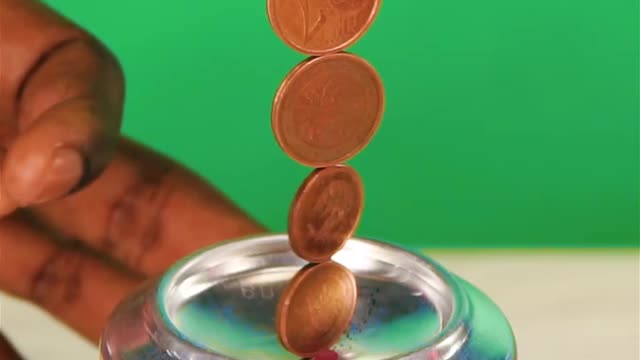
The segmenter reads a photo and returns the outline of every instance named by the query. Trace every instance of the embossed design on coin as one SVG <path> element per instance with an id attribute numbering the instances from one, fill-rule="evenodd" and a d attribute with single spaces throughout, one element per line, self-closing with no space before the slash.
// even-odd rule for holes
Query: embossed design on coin
<path id="1" fill-rule="evenodd" d="M 320 55 L 343 50 L 357 42 L 367 31 L 375 19 L 380 7 L 381 0 L 267 0 L 267 8 L 269 20 L 276 34 L 289 46 L 295 50 L 308 55 Z"/>
<path id="2" fill-rule="evenodd" d="M 335 252 L 341 249 L 354 232 L 360 220 L 364 202 L 364 188 L 360 177 L 353 168 L 343 165 L 329 167 L 314 170 L 305 180 L 296 194 L 289 213 L 289 219 L 288 230 L 291 248 L 300 257 L 311 262 L 318 262 L 329 261 Z"/>
<path id="3" fill-rule="evenodd" d="M 287 76 L 278 90 L 274 99 L 272 114 L 272 127 L 278 144 L 293 159 L 305 165 L 316 167 L 330 166 L 346 161 L 362 150 L 369 142 L 379 127 L 384 110 L 384 91 L 381 79 L 375 69 L 363 59 L 349 53 L 340 53 L 306 60 L 296 66 Z"/>
<path id="4" fill-rule="evenodd" d="M 319 265 L 308 265 L 296 274 L 282 294 L 276 312 L 276 327 L 279 339 L 283 346 L 292 353 L 302 357 L 310 357 L 334 345 L 348 328 L 355 310 L 357 298 L 357 287 L 354 275 L 346 267 L 334 262 L 327 262 Z"/>

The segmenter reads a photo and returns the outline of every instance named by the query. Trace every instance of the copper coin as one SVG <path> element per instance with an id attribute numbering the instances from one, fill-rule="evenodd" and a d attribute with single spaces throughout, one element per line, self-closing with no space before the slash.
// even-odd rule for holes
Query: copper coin
<path id="1" fill-rule="evenodd" d="M 329 350 L 324 350 L 315 354 L 312 360 L 337 360 L 339 359 L 339 355 L 335 351 Z"/>
<path id="2" fill-rule="evenodd" d="M 297 273 L 282 293 L 276 312 L 276 328 L 280 342 L 288 351 L 301 357 L 312 357 L 317 353 L 329 348 L 339 341 L 342 335 L 349 326 L 355 310 L 357 297 L 357 289 L 355 277 L 347 268 L 334 262 L 327 262 L 322 264 L 307 266 Z"/>
<path id="3" fill-rule="evenodd" d="M 367 145 L 379 127 L 384 110 L 384 91 L 382 82 L 376 70 L 364 60 L 354 55 L 346 53 L 339 53 L 321 57 L 307 59 L 293 69 L 287 76 L 278 90 L 274 100 L 272 114 L 272 127 L 276 138 L 281 148 L 293 159 L 305 165 L 316 167 L 322 167 L 340 163 L 354 156 Z"/>
<path id="4" fill-rule="evenodd" d="M 364 202 L 364 188 L 360 177 L 353 168 L 343 165 L 338 165 L 314 170 L 305 180 L 299 189 L 290 208 L 288 230 L 290 245 L 293 251 L 300 257 L 310 262 L 321 262 L 330 260 L 332 255 L 341 249 L 354 232 L 360 220 Z"/>
<path id="5" fill-rule="evenodd" d="M 377 16 L 382 0 L 267 0 L 268 17 L 271 24 L 278 37 L 294 50 L 310 55 L 322 55 L 343 50 L 357 42 L 367 31 Z"/>

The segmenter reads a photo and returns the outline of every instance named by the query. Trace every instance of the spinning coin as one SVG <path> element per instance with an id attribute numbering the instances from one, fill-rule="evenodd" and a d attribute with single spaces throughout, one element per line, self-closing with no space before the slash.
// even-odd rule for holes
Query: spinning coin
<path id="1" fill-rule="evenodd" d="M 349 53 L 339 53 L 305 60 L 293 69 L 287 76 L 276 93 L 272 113 L 272 127 L 276 138 L 281 148 L 293 159 L 305 165 L 316 167 L 323 167 L 340 163 L 354 156 L 368 144 L 378 128 L 384 111 L 384 91 L 381 79 L 375 69 L 363 59 Z"/>
<path id="2" fill-rule="evenodd" d="M 283 346 L 290 352 L 302 357 L 310 357 L 334 345 L 348 328 L 355 310 L 357 297 L 357 289 L 355 277 L 348 269 L 334 262 L 328 262 L 321 264 L 307 266 L 297 273 L 285 289 L 280 298 L 276 313 L 276 327 L 279 339 Z"/>
<path id="3" fill-rule="evenodd" d="M 320 55 L 340 51 L 352 45 L 365 34 L 377 16 L 381 1 L 377 0 L 267 0 L 268 17 L 273 28 L 282 41 L 295 50 L 308 55 Z"/>
<path id="4" fill-rule="evenodd" d="M 311 262 L 321 262 L 330 260 L 331 256 L 341 249 L 356 229 L 361 216 L 364 200 L 364 191 L 361 179 L 355 170 L 348 166 L 338 165 L 314 170 L 305 180 L 296 194 L 289 213 L 289 219 L 288 230 L 291 248 L 300 257 Z"/>

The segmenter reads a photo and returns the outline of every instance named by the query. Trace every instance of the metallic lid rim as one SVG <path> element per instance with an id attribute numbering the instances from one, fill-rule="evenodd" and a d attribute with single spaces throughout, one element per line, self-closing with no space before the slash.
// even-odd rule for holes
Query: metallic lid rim
<path id="1" fill-rule="evenodd" d="M 198 346 L 185 337 L 174 324 L 167 310 L 167 300 L 173 294 L 168 289 L 175 289 L 179 284 L 195 274 L 194 269 L 209 255 L 215 254 L 221 258 L 235 252 L 258 248 L 262 246 L 277 244 L 278 250 L 289 252 L 287 234 L 267 234 L 236 239 L 218 243 L 200 250 L 186 257 L 172 266 L 161 278 L 155 296 L 150 298 L 147 315 L 150 324 L 165 324 L 165 331 L 151 331 L 157 344 L 168 349 L 180 358 L 188 358 L 192 360 L 247 360 L 245 359 L 233 359 L 219 353 Z M 441 330 L 419 347 L 400 355 L 396 355 L 386 360 L 399 359 L 407 359 L 417 355 L 436 353 L 442 355 L 455 353 L 467 339 L 468 333 L 465 320 L 471 315 L 471 307 L 467 296 L 453 275 L 432 259 L 422 254 L 391 244 L 374 240 L 355 237 L 349 240 L 343 249 L 334 256 L 333 260 L 340 263 L 342 254 L 355 246 L 362 247 L 371 251 L 388 252 L 405 258 L 408 256 L 413 257 L 413 263 L 422 271 L 429 271 L 441 280 L 451 295 L 451 312 L 443 322 Z"/>

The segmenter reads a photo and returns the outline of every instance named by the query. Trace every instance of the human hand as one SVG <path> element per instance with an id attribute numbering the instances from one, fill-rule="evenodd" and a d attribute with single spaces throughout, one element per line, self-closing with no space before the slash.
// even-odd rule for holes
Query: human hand
<path id="1" fill-rule="evenodd" d="M 119 64 L 109 51 L 97 40 L 38 1 L 32 0 L 2 0 L 0 6 L 0 216 L 10 213 L 18 207 L 27 207 L 59 198 L 86 185 L 100 173 L 109 162 L 119 132 L 124 94 L 124 80 Z"/>
<path id="2" fill-rule="evenodd" d="M 132 292 L 144 279 L 161 273 L 177 260 L 198 249 L 216 242 L 264 232 L 264 228 L 196 175 L 172 161 L 134 142 L 124 139 L 118 145 L 112 162 L 101 176 L 85 189 L 63 199 L 32 208 L 28 212 L 20 211 L 0 221 L 0 248 L 4 254 L 0 265 L 0 289 L 38 305 L 96 344 L 110 313 L 123 297 Z"/>
<path id="3" fill-rule="evenodd" d="M 91 341 L 97 342 L 110 313 L 120 300 L 135 289 L 145 278 L 157 275 L 178 259 L 201 247 L 220 241 L 265 231 L 263 227 L 196 175 L 167 158 L 133 141 L 118 137 L 123 94 L 122 76 L 116 61 L 97 41 L 37 2 L 29 0 L 3 0 L 0 4 L 0 71 L 0 143 L 5 149 L 4 159 L 0 159 L 0 275 L 0 289 L 38 305 Z M 0 359 L 17 359 L 0 335 Z M 60 152 L 62 156 L 48 168 L 52 155 Z"/>

